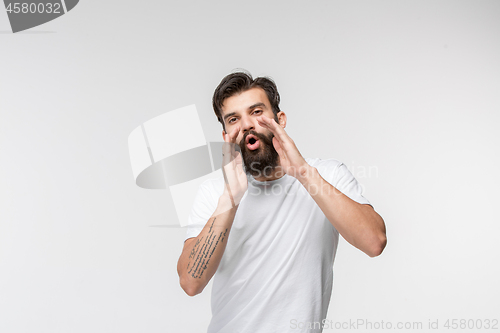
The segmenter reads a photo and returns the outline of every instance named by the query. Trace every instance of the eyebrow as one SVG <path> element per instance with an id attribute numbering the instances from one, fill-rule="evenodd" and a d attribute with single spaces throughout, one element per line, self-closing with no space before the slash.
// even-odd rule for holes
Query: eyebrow
<path id="1" fill-rule="evenodd" d="M 249 107 L 248 110 L 255 109 L 253 108 L 261 107 L 265 108 L 266 107 L 264 103 L 260 102 L 258 103 L 257 103 Z"/>
<path id="2" fill-rule="evenodd" d="M 266 108 L 266 105 L 264 103 L 260 102 L 255 104 L 254 104 L 248 107 L 248 110 L 251 110 L 259 107 Z M 226 119 L 232 116 L 236 115 L 236 112 L 232 112 L 227 114 L 223 117 L 225 123 Z"/>
<path id="3" fill-rule="evenodd" d="M 237 113 L 235 112 L 231 112 L 233 113 L 229 113 L 224 116 L 224 121 L 225 123 L 226 119 L 230 117 L 235 115 Z"/>

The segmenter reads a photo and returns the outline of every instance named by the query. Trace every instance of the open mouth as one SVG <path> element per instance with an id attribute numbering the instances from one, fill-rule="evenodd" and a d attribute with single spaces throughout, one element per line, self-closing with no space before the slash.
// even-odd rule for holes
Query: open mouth
<path id="1" fill-rule="evenodd" d="M 253 150 L 257 149 L 260 145 L 260 140 L 255 136 L 251 134 L 252 135 L 248 135 L 246 139 L 246 145 L 249 150 Z"/>

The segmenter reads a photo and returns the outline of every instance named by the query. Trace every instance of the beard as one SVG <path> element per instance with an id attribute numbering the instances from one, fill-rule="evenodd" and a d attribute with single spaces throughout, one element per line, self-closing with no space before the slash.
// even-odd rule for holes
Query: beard
<path id="1" fill-rule="evenodd" d="M 273 146 L 272 139 L 275 135 L 271 132 L 267 135 L 255 132 L 256 131 L 248 131 L 243 137 L 239 145 L 241 150 L 244 167 L 246 173 L 254 177 L 268 177 L 272 175 L 278 165 L 279 159 L 279 155 Z M 246 141 L 246 137 L 251 134 L 255 136 L 259 139 L 259 147 L 254 150 L 250 150 L 245 143 Z"/>

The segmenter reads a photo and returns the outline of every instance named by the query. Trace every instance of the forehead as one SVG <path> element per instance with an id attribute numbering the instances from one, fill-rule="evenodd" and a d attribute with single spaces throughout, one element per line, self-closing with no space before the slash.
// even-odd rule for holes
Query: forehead
<path id="1" fill-rule="evenodd" d="M 266 93 L 262 88 L 255 87 L 236 95 L 234 95 L 225 99 L 222 106 L 222 117 L 224 114 L 236 112 L 243 112 L 247 110 L 253 106 L 260 103 L 264 103 L 266 107 L 270 109 L 270 103 Z"/>

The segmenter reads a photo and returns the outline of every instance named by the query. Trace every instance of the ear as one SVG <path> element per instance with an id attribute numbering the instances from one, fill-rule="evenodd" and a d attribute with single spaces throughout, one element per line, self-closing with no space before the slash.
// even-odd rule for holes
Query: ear
<path id="1" fill-rule="evenodd" d="M 281 127 L 285 128 L 286 126 L 287 119 L 286 114 L 282 111 L 280 111 L 277 115 L 278 119 L 278 123 Z"/>
<path id="2" fill-rule="evenodd" d="M 224 129 L 222 131 L 222 137 L 224 141 L 224 137 L 226 133 Z"/>

